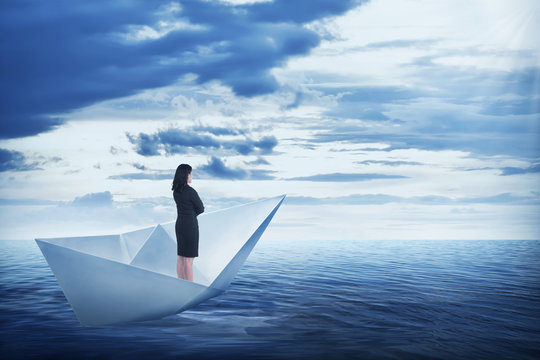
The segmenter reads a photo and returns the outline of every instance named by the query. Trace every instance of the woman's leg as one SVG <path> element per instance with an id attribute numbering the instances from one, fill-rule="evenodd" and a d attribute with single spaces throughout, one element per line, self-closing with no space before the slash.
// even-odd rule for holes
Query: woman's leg
<path id="1" fill-rule="evenodd" d="M 183 270 L 183 260 L 182 262 L 183 257 L 179 256 L 177 256 L 177 263 L 176 267 L 178 278 L 184 279 Z"/>
<path id="2" fill-rule="evenodd" d="M 189 281 L 193 281 L 193 262 L 194 258 L 192 257 L 184 257 L 183 260 L 184 267 L 183 268 L 183 273 L 184 279 Z"/>

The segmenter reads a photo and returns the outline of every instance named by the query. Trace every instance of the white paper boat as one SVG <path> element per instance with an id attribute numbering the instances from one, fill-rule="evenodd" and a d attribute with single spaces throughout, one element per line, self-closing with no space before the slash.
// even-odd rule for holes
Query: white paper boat
<path id="1" fill-rule="evenodd" d="M 115 235 L 80 237 L 35 239 L 80 322 L 84 325 L 104 325 L 132 321 L 150 320 L 181 312 L 223 292 L 230 283 L 251 252 L 285 198 L 280 196 L 199 215 L 199 256 L 193 263 L 194 282 L 177 278 L 176 269 L 177 256 L 176 249 L 175 222 L 168 223 L 131 232 Z"/>

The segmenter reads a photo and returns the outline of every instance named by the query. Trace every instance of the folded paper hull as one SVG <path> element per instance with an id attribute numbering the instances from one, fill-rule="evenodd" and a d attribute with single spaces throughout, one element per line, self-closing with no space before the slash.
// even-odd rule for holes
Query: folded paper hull
<path id="1" fill-rule="evenodd" d="M 284 199 L 284 195 L 199 215 L 200 235 L 199 256 L 194 263 L 194 282 L 176 278 L 176 242 L 173 222 L 118 235 L 45 239 L 35 239 L 81 324 L 87 325 L 104 325 L 124 322 L 155 319 L 183 311 L 223 292 L 232 280 L 265 230 Z"/>

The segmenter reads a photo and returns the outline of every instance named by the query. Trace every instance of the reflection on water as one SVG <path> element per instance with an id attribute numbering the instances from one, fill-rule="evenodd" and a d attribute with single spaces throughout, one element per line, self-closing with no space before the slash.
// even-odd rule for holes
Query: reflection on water
<path id="1" fill-rule="evenodd" d="M 1 354 L 7 358 L 179 358 L 333 358 L 412 358 L 483 358 L 534 359 L 540 351 L 540 241 L 287 241 L 265 242 L 263 238 L 226 292 L 183 313 L 159 320 L 101 327 L 84 327 L 80 325 L 34 241 L 0 241 Z"/>

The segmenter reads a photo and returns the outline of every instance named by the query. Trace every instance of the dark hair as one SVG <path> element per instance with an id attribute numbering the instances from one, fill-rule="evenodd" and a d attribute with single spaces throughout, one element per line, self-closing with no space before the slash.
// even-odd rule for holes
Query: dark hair
<path id="1" fill-rule="evenodd" d="M 181 192 L 186 185 L 187 185 L 188 175 L 192 172 L 192 168 L 190 165 L 186 164 L 182 164 L 177 167 L 176 171 L 172 185 L 172 190 Z"/>

